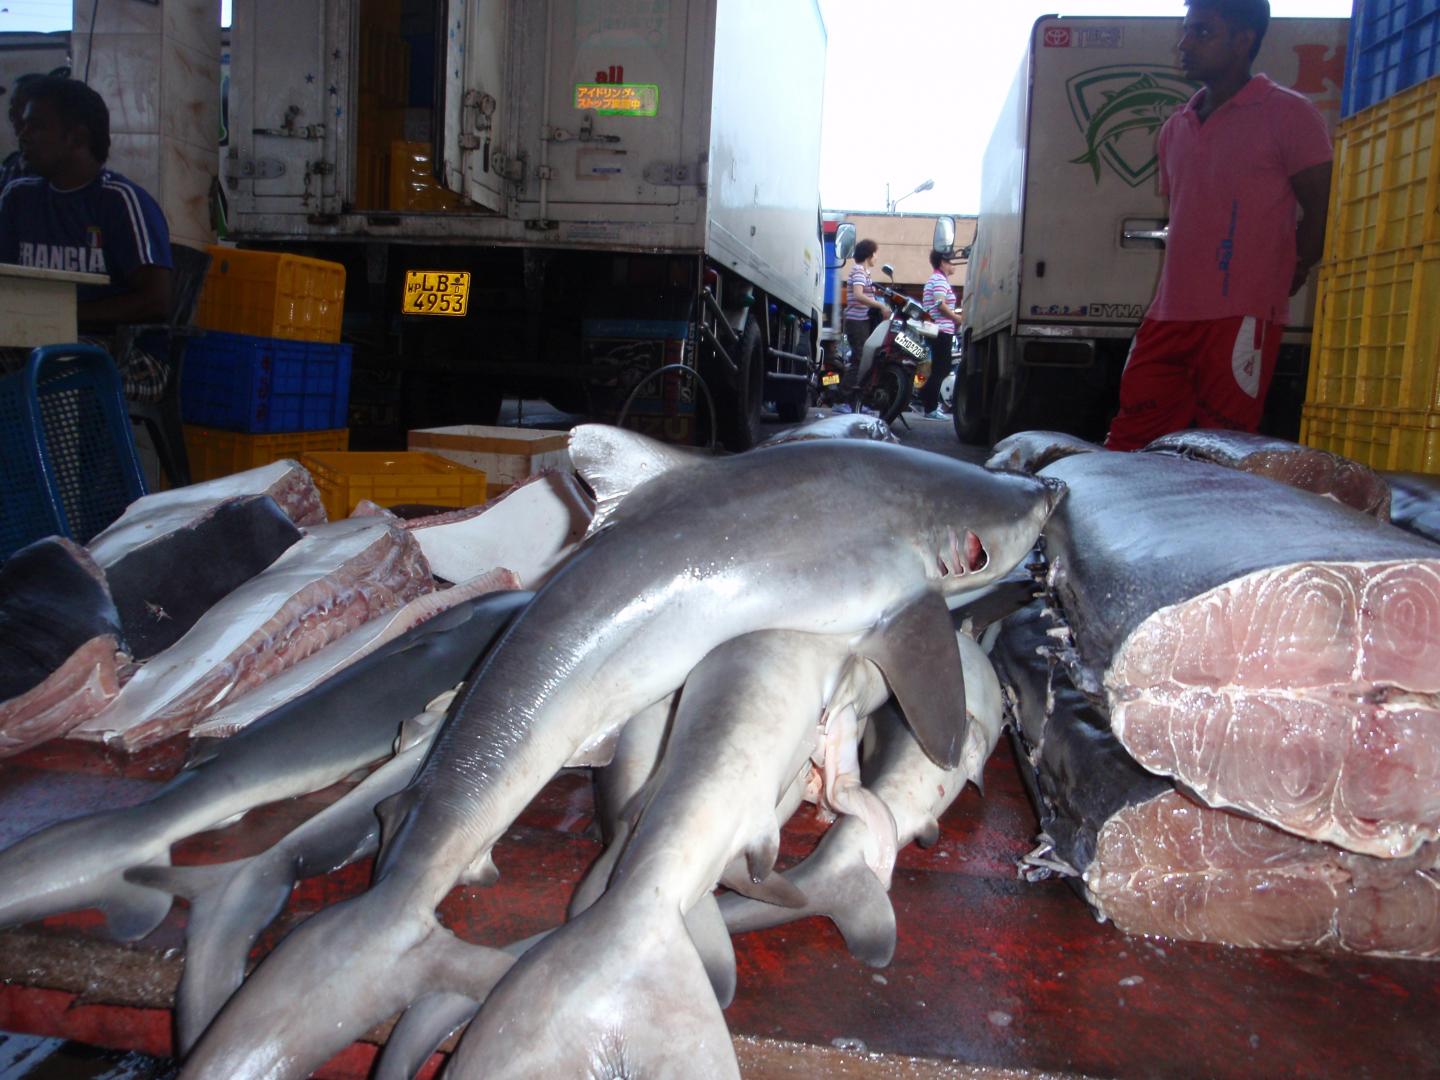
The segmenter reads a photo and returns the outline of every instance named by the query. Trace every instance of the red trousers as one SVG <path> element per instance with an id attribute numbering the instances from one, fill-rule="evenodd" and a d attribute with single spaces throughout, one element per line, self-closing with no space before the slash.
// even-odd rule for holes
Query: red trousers
<path id="1" fill-rule="evenodd" d="M 1135 336 L 1121 380 L 1119 408 L 1104 444 L 1111 450 L 1138 450 L 1162 435 L 1192 427 L 1257 430 L 1278 354 L 1284 324 L 1238 315 L 1224 319 L 1200 321 L 1144 321 Z"/>

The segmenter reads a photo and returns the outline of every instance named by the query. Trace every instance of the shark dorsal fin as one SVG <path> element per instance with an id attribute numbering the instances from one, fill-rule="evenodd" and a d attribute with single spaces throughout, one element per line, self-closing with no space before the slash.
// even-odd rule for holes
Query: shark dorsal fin
<path id="1" fill-rule="evenodd" d="M 570 431 L 568 449 L 572 464 L 579 475 L 595 494 L 596 508 L 587 535 L 592 534 L 603 526 L 628 494 L 645 483 L 676 468 L 690 467 L 705 459 L 694 451 L 666 444 L 623 428 L 601 424 L 581 424 Z"/>

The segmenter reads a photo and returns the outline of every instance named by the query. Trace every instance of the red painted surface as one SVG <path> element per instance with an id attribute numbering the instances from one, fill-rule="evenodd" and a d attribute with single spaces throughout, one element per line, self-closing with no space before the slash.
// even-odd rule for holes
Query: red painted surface
<path id="1" fill-rule="evenodd" d="M 1344 959 L 1315 954 L 1264 952 L 1131 938 L 1097 922 L 1063 882 L 1028 884 L 1016 878 L 1015 860 L 1033 846 L 1034 819 L 1004 743 L 986 771 L 986 796 L 969 789 L 946 816 L 936 845 L 902 852 L 892 891 L 899 931 L 895 960 L 880 971 L 852 959 L 829 922 L 814 920 L 736 938 L 740 991 L 726 1015 L 734 1032 L 828 1045 L 836 1039 L 860 1040 L 872 1051 L 954 1058 L 971 1064 L 1074 1071 L 1121 1077 L 1440 1077 L 1440 966 L 1416 962 Z M 586 776 L 568 772 L 553 781 L 495 848 L 502 880 L 491 888 L 457 888 L 441 906 L 441 919 L 469 941 L 498 946 L 558 924 L 574 884 L 601 847 L 588 833 L 592 808 Z M 133 801 L 181 762 L 177 748 L 153 755 L 143 768 L 110 769 L 101 751 L 61 746 L 0 764 L 0 844 L 39 824 L 112 801 Z M 164 1054 L 169 1050 L 168 1012 L 77 1003 L 70 995 L 11 986 L 0 988 L 0 1027 Z M 214 861 L 258 851 L 338 793 L 333 791 L 258 810 L 236 826 L 191 838 L 175 848 L 176 862 Z M 261 956 L 291 926 L 324 905 L 365 888 L 368 863 L 300 884 L 283 916 L 256 947 Z M 784 832 L 781 866 L 804 856 L 824 827 L 807 807 Z M 344 1080 L 365 1076 L 375 1049 L 359 1043 L 332 1061 L 319 1075 Z M 144 945 L 163 950 L 183 943 L 184 908 L 179 906 Z M 79 935 L 100 933 L 97 916 L 78 914 L 46 921 L 48 926 Z"/>

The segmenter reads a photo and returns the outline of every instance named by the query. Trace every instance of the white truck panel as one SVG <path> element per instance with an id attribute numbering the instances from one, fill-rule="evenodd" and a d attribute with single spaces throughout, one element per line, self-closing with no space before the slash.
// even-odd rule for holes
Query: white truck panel
<path id="1" fill-rule="evenodd" d="M 1161 228 L 1167 219 L 1166 203 L 1158 191 L 1155 139 L 1164 120 L 1199 87 L 1186 81 L 1176 65 L 1175 48 L 1180 36 L 1179 18 L 1046 18 L 1035 23 L 1028 53 L 985 157 L 980 234 L 967 302 L 973 336 L 1005 326 L 1075 326 L 1124 332 L 1138 323 L 1153 295 L 1164 253 L 1152 242 L 1122 240 L 1124 229 Z M 1333 127 L 1338 118 L 1347 29 L 1345 19 L 1273 19 L 1253 69 L 1309 95 Z M 1314 297 L 1305 289 L 1292 306 L 1291 327 L 1309 328 Z M 1015 214 L 1020 213 L 1024 232 L 1015 230 Z"/>
<path id="2" fill-rule="evenodd" d="M 826 35 L 816 0 L 719 0 L 715 26 L 713 92 L 710 108 L 707 252 L 721 264 L 733 267 L 804 314 L 819 309 L 824 273 L 819 237 L 819 169 Z"/>
<path id="3" fill-rule="evenodd" d="M 341 203 L 353 188 L 358 0 L 234 0 L 234 57 L 232 61 L 231 233 L 239 239 L 315 239 L 357 236 L 602 250 L 704 252 L 803 313 L 817 308 L 823 272 L 818 237 L 819 135 L 824 78 L 825 32 L 816 0 L 667 0 L 641 5 L 582 0 L 449 0 L 446 27 L 443 175 L 447 185 L 491 213 L 391 214 L 379 225 L 365 212 L 345 212 Z M 576 107 L 576 86 L 609 82 L 656 87 L 655 115 L 609 115 Z M 309 138 L 251 133 L 254 128 L 283 130 L 287 114 L 302 135 L 321 125 L 325 134 Z M 264 162 L 279 162 L 284 171 L 261 177 Z M 501 179 L 507 164 L 517 183 Z M 306 165 L 325 160 L 321 173 Z"/>

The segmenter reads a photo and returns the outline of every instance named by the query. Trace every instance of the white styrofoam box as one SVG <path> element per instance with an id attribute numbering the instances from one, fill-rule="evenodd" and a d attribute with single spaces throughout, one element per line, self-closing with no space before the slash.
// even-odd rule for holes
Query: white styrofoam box
<path id="1" fill-rule="evenodd" d="M 571 466 L 567 448 L 568 432 L 550 429 L 531 429 L 477 425 L 457 425 L 448 427 L 413 429 L 408 432 L 407 449 L 434 453 L 464 465 L 484 470 L 487 477 L 487 495 L 493 497 L 518 482 L 546 468 L 569 471 Z"/>

